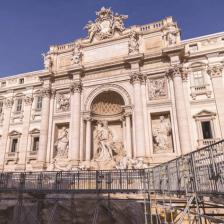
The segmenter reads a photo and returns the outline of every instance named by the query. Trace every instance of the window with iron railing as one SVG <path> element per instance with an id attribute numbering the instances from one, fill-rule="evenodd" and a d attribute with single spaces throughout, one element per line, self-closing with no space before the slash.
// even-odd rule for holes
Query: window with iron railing
<path id="1" fill-rule="evenodd" d="M 17 112 L 21 112 L 22 110 L 22 100 L 20 97 L 18 100 L 17 98 L 16 111 Z"/>
<path id="2" fill-rule="evenodd" d="M 37 110 L 41 110 L 42 108 L 42 96 L 37 96 L 36 103 L 36 108 Z"/>

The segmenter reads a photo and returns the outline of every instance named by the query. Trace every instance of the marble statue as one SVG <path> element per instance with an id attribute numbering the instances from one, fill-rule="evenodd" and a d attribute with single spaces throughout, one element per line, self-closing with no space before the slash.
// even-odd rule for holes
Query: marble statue
<path id="1" fill-rule="evenodd" d="M 101 161 L 103 162 L 113 160 L 113 149 L 112 144 L 113 140 L 113 136 L 111 131 L 108 127 L 108 125 L 107 121 L 102 121 L 104 122 L 99 122 L 96 133 L 96 136 L 95 136 L 98 146 L 98 152 L 95 158 L 95 161 Z"/>
<path id="2" fill-rule="evenodd" d="M 73 64 L 81 64 L 82 55 L 81 48 L 81 44 L 79 43 L 75 43 L 74 51 L 73 52 L 72 59 L 71 59 Z"/>
<path id="3" fill-rule="evenodd" d="M 51 55 L 48 53 L 44 54 L 46 53 L 42 53 L 42 56 L 44 60 L 44 66 L 46 70 L 49 70 L 49 72 L 52 72 L 53 62 Z"/>
<path id="4" fill-rule="evenodd" d="M 165 119 L 165 117 L 164 116 L 160 116 L 160 118 L 159 127 L 153 130 L 153 136 L 154 144 L 157 150 L 162 150 L 164 151 L 169 149 L 169 147 L 168 136 L 171 135 L 171 125 L 169 121 Z"/>
<path id="5" fill-rule="evenodd" d="M 87 30 L 88 34 L 88 38 L 90 42 L 92 41 L 95 36 L 97 40 L 101 40 L 113 37 L 113 36 L 117 30 L 120 34 L 125 30 L 124 23 L 123 21 L 129 17 L 125 15 L 120 15 L 116 13 L 114 14 L 110 8 L 108 8 L 102 7 L 100 11 L 96 12 L 96 14 L 97 18 L 96 18 L 95 22 L 89 21 L 87 24 L 87 25 L 83 28 Z"/>
<path id="6" fill-rule="evenodd" d="M 176 26 L 172 23 L 168 23 L 166 28 L 165 29 L 165 33 L 166 41 L 168 46 L 172 46 L 177 44 L 177 40 L 179 31 L 177 30 Z"/>
<path id="7" fill-rule="evenodd" d="M 134 54 L 139 53 L 139 45 L 138 41 L 139 39 L 138 35 L 135 31 L 131 31 L 129 42 L 129 54 Z"/>
<path id="8" fill-rule="evenodd" d="M 56 153 L 56 158 L 67 158 L 68 156 L 68 150 L 69 138 L 68 129 L 65 127 L 63 127 L 59 135 L 58 134 L 58 138 L 56 142 L 55 141 Z"/>

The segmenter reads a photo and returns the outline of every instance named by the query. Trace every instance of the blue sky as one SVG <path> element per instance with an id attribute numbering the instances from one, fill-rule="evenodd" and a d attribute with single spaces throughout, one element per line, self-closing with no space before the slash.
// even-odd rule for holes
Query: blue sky
<path id="1" fill-rule="evenodd" d="M 89 20 L 95 20 L 95 12 L 103 6 L 111 7 L 113 11 L 129 15 L 129 17 L 126 21 L 126 26 L 138 24 L 145 24 L 160 20 L 167 16 L 173 16 L 178 23 L 182 31 L 182 39 L 200 36 L 216 32 L 220 32 L 224 31 L 224 0 L 0 0 L 0 77 L 5 76 L 42 69 L 43 65 L 41 53 L 46 52 L 50 44 L 60 44 L 72 41 L 81 37 L 85 37 L 86 31 L 82 29 Z"/>

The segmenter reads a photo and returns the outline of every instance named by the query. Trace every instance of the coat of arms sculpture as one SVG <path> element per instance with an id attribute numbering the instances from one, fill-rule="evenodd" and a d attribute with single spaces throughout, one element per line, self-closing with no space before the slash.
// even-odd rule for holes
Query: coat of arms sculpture
<path id="1" fill-rule="evenodd" d="M 124 22 L 124 20 L 128 18 L 128 16 L 126 15 L 120 15 L 117 13 L 113 14 L 115 13 L 109 8 L 102 7 L 100 11 L 96 12 L 96 14 L 97 18 L 96 18 L 95 22 L 89 21 L 87 25 L 84 27 L 88 32 L 88 38 L 90 42 L 92 41 L 94 37 L 98 40 L 101 40 L 113 37 L 116 31 L 117 32 L 121 34 L 125 29 Z"/>

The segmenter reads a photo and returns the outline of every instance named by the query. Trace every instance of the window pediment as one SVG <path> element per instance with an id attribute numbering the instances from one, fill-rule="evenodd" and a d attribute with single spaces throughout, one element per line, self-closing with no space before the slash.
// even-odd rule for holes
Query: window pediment
<path id="1" fill-rule="evenodd" d="M 40 132 L 40 130 L 36 128 L 33 129 L 28 133 L 33 134 L 39 134 Z"/>
<path id="2" fill-rule="evenodd" d="M 21 135 L 21 133 L 15 130 L 14 130 L 10 132 L 9 135 L 10 136 L 17 136 Z"/>
<path id="3" fill-rule="evenodd" d="M 217 113 L 213 112 L 207 110 L 203 110 L 193 116 L 194 118 L 205 117 L 209 117 L 216 116 L 216 114 Z"/>

